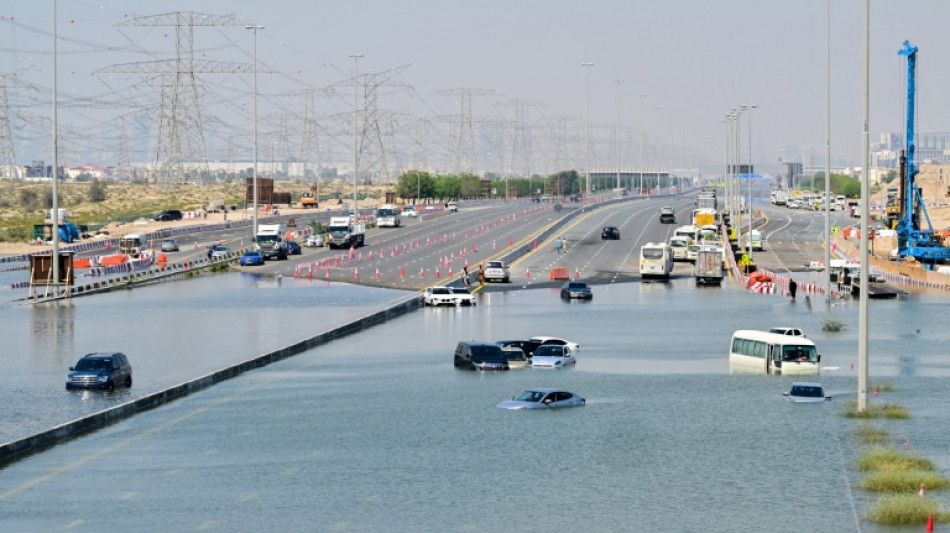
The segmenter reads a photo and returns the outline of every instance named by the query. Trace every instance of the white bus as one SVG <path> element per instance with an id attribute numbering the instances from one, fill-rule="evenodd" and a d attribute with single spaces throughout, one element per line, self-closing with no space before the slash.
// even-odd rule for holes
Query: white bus
<path id="1" fill-rule="evenodd" d="M 377 224 L 378 227 L 397 227 L 401 226 L 401 208 L 398 206 L 387 204 L 379 207 L 376 214 Z"/>
<path id="2" fill-rule="evenodd" d="M 673 235 L 676 237 L 687 237 L 694 242 L 698 240 L 699 236 L 699 228 L 694 225 L 685 225 L 680 227 L 675 230 Z"/>
<path id="3" fill-rule="evenodd" d="M 642 278 L 668 278 L 672 270 L 672 255 L 670 246 L 665 243 L 655 243 L 649 242 L 642 246 L 640 252 L 640 263 L 639 270 Z"/>
<path id="4" fill-rule="evenodd" d="M 799 375 L 818 375 L 820 358 L 814 343 L 806 338 L 752 330 L 737 330 L 733 335 L 731 340 L 729 358 L 730 372 L 735 373 L 753 373 Z"/>

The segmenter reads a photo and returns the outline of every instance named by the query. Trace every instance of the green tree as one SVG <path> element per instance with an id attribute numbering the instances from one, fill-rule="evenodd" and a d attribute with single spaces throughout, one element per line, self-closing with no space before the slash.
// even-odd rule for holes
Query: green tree
<path id="1" fill-rule="evenodd" d="M 106 185 L 103 181 L 94 178 L 88 190 L 88 198 L 90 202 L 96 202 L 96 203 L 105 201 L 107 197 L 107 192 Z"/>
<path id="2" fill-rule="evenodd" d="M 432 197 L 433 183 L 433 178 L 431 174 L 424 171 L 414 170 L 410 170 L 404 172 L 399 176 L 395 190 L 397 196 L 401 198 L 410 198 L 419 199 Z"/>
<path id="3" fill-rule="evenodd" d="M 852 179 L 847 183 L 843 186 L 841 194 L 849 198 L 856 198 L 860 197 L 861 191 L 861 185 L 859 181 Z"/>
<path id="4" fill-rule="evenodd" d="M 459 177 L 459 198 L 466 198 L 470 199 L 479 197 L 481 193 L 481 181 L 475 174 L 465 173 Z"/>

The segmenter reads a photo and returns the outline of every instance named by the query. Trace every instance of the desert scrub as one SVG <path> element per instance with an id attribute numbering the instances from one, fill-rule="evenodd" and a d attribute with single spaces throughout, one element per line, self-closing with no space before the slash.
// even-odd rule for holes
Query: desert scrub
<path id="1" fill-rule="evenodd" d="M 846 404 L 844 415 L 850 418 L 860 418 L 867 419 L 874 418 L 905 419 L 910 418 L 910 413 L 905 407 L 895 404 L 868 405 L 866 412 L 859 412 L 856 401 L 851 401 Z"/>
<path id="2" fill-rule="evenodd" d="M 901 494 L 897 495 L 885 495 L 879 498 L 866 517 L 870 521 L 885 525 L 898 526 L 910 526 L 926 524 L 930 515 L 935 515 L 935 521 L 946 522 L 950 516 L 945 512 L 941 512 L 937 501 L 927 497 L 921 497 L 916 494 Z"/>
<path id="3" fill-rule="evenodd" d="M 890 434 L 885 430 L 868 423 L 862 423 L 854 430 L 854 435 L 864 444 L 872 444 L 881 445 L 889 443 L 892 440 Z"/>
<path id="4" fill-rule="evenodd" d="M 822 331 L 831 332 L 841 332 L 844 328 L 844 323 L 840 320 L 834 317 L 830 317 L 822 319 Z"/>
<path id="5" fill-rule="evenodd" d="M 883 471 L 914 471 L 935 472 L 935 466 L 931 460 L 916 456 L 908 452 L 888 447 L 874 446 L 861 451 L 857 464 L 857 469 L 862 472 Z"/>

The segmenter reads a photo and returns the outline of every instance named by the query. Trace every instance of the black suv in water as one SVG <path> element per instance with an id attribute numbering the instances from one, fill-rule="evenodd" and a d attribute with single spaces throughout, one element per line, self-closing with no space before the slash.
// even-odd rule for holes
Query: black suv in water
<path id="1" fill-rule="evenodd" d="M 132 383 L 132 369 L 125 354 L 116 352 L 109 353 L 91 353 L 82 357 L 75 366 L 69 368 L 70 372 L 66 384 L 66 389 L 106 389 L 111 391 L 120 386 L 131 387 Z"/>
<path id="2" fill-rule="evenodd" d="M 172 209 L 164 210 L 155 216 L 154 220 L 159 221 L 167 221 L 182 220 L 182 214 L 180 210 Z"/>

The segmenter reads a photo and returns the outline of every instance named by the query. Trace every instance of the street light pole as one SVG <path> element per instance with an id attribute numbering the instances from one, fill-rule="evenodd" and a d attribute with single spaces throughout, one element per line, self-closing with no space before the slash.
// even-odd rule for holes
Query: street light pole
<path id="1" fill-rule="evenodd" d="M 258 76 L 257 45 L 257 35 L 259 30 L 263 30 L 265 26 L 259 25 L 246 25 L 245 29 L 253 31 L 254 37 L 254 65 L 253 88 L 253 165 L 252 170 L 253 174 L 252 185 L 253 190 L 252 194 L 253 206 L 252 218 L 253 222 L 253 231 L 252 239 L 255 243 L 258 233 L 258 114 L 257 107 L 258 91 L 257 80 Z"/>
<path id="2" fill-rule="evenodd" d="M 586 197 L 590 197 L 591 192 L 590 171 L 590 68 L 595 64 L 592 62 L 587 62 L 580 64 L 586 69 L 586 145 L 585 168 L 585 179 Z"/>
<path id="3" fill-rule="evenodd" d="M 358 71 L 358 60 L 364 56 L 360 53 L 349 55 L 354 61 L 354 122 L 353 126 L 354 158 L 353 197 L 354 202 L 353 206 L 355 215 L 359 216 L 358 201 L 358 182 L 359 160 L 358 137 L 358 124 L 359 120 L 358 107 L 358 86 L 359 82 Z"/>
<path id="4" fill-rule="evenodd" d="M 826 304 L 830 305 L 831 299 L 830 270 L 830 186 L 830 171 L 831 149 L 830 141 L 831 133 L 831 55 L 830 50 L 831 28 L 831 0 L 827 0 L 827 10 L 826 67 L 826 143 L 825 188 L 824 239 L 824 273 L 825 299 Z"/>
<path id="5" fill-rule="evenodd" d="M 743 108 L 748 111 L 749 117 L 749 162 L 747 178 L 748 203 L 749 215 L 749 222 L 748 226 L 749 236 L 747 240 L 747 247 L 750 260 L 752 259 L 752 251 L 751 238 L 753 226 L 752 193 L 752 177 L 753 173 L 752 154 L 752 110 L 758 107 L 756 105 L 744 105 Z"/>
<path id="6" fill-rule="evenodd" d="M 643 180 L 644 158 L 644 149 L 646 141 L 646 132 L 642 130 L 642 136 L 640 146 L 641 147 L 640 154 L 640 162 L 638 176 L 638 195 L 642 197 Z M 647 94 L 637 94 L 637 98 L 642 98 L 647 97 Z"/>
<path id="7" fill-rule="evenodd" d="M 869 60 L 870 32 L 869 28 L 870 10 L 870 0 L 865 0 L 865 40 L 864 90 L 862 144 L 861 214 L 860 266 L 859 333 L 859 366 L 857 407 L 859 412 L 867 413 L 868 357 L 868 276 L 869 268 L 868 237 L 869 177 L 869 85 L 870 71 Z"/>
<path id="8" fill-rule="evenodd" d="M 660 171 L 662 163 L 661 154 L 662 130 L 662 114 L 663 106 L 655 106 L 655 108 L 658 112 L 657 117 L 657 140 L 656 155 L 657 159 L 656 170 L 656 187 L 659 187 L 660 183 Z"/>
<path id="9" fill-rule="evenodd" d="M 616 178 L 616 188 L 619 190 L 621 186 L 620 179 L 620 140 L 621 118 L 622 94 L 622 86 L 625 80 L 614 80 L 618 87 L 618 109 L 616 135 L 616 163 L 617 167 Z"/>

